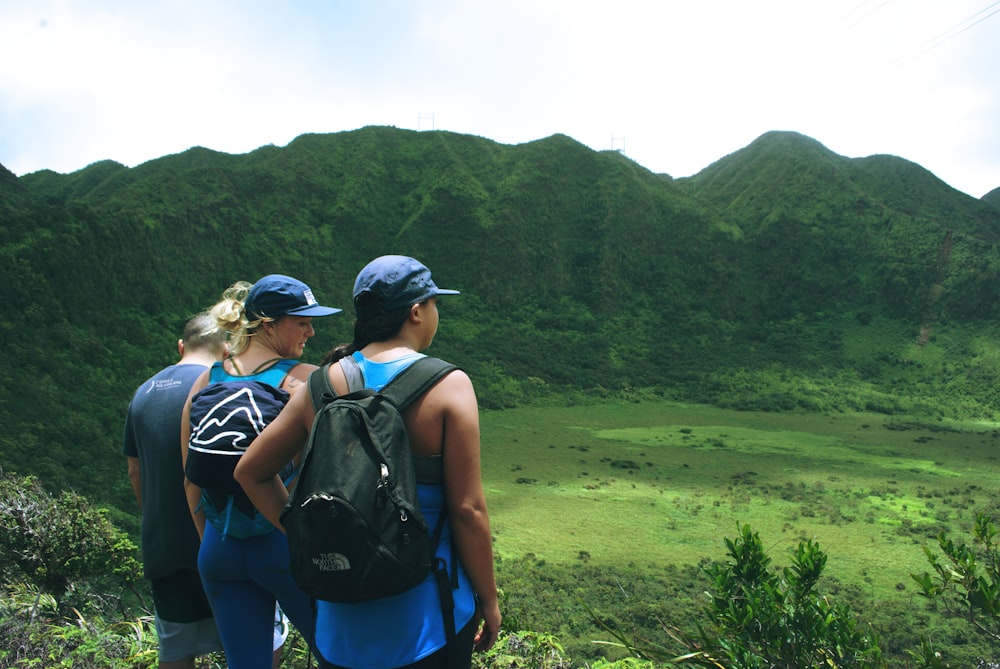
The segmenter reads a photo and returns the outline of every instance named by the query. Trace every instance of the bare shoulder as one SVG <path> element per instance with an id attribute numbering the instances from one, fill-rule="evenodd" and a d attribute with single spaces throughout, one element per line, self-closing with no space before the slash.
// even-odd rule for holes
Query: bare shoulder
<path id="1" fill-rule="evenodd" d="M 309 377 L 314 370 L 318 369 L 318 366 L 310 363 L 300 363 L 291 369 L 286 376 L 281 386 L 290 393 L 294 394 L 301 388 L 307 384 Z"/>
<path id="2" fill-rule="evenodd" d="M 456 369 L 449 373 L 428 392 L 428 396 L 440 402 L 455 406 L 466 406 L 470 403 L 475 406 L 476 402 L 475 391 L 471 380 L 464 370 Z"/>
<path id="3" fill-rule="evenodd" d="M 195 393 L 207 387 L 211 369 L 207 369 L 199 375 L 192 385 L 189 394 L 189 399 L 194 396 Z"/>

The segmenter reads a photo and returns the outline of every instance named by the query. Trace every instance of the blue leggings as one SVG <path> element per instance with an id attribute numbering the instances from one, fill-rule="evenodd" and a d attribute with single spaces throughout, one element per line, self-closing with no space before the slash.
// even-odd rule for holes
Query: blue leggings
<path id="1" fill-rule="evenodd" d="M 298 588 L 290 574 L 287 540 L 284 534 L 276 530 L 264 536 L 240 539 L 229 536 L 224 540 L 211 524 L 207 524 L 199 552 L 198 567 L 206 594 L 211 604 L 230 669 L 271 669 L 273 659 L 272 648 L 275 601 L 279 602 L 284 612 L 311 646 L 313 642 L 313 620 L 311 599 Z"/>

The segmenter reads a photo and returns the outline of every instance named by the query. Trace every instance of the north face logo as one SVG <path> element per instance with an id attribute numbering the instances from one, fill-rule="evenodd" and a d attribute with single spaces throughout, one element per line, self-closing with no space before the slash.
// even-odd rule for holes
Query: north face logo
<path id="1" fill-rule="evenodd" d="M 312 563 L 321 571 L 325 572 L 344 571 L 350 570 L 351 566 L 348 558 L 344 555 L 340 553 L 322 553 L 312 559 Z"/>

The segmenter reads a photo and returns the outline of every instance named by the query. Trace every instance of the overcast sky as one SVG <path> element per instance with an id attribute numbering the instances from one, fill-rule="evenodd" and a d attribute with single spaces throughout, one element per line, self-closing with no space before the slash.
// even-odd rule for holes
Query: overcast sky
<path id="1" fill-rule="evenodd" d="M 68 173 L 107 158 L 131 166 L 196 146 L 238 154 L 269 144 L 284 146 L 302 133 L 331 133 L 379 124 L 417 130 L 439 129 L 480 136 L 506 144 L 521 144 L 561 132 L 597 150 L 618 149 L 649 170 L 687 177 L 771 130 L 799 131 L 848 158 L 888 153 L 918 163 L 954 187 L 977 198 L 1000 186 L 1000 19 L 1000 2 L 977 0 L 457 0 L 0 0 L 0 163 L 19 176 L 42 168 Z"/>

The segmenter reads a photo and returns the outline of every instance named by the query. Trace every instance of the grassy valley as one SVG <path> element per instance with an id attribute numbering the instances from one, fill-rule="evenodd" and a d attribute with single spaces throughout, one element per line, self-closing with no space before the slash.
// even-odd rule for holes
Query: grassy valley
<path id="1" fill-rule="evenodd" d="M 628 590 L 602 592 L 596 584 L 621 579 L 626 583 L 657 583 L 668 573 L 679 583 L 697 584 L 697 568 L 707 560 L 725 560 L 724 537 L 738 536 L 737 524 L 750 524 L 760 535 L 776 564 L 787 565 L 790 550 L 811 538 L 829 554 L 828 585 L 893 646 L 911 647 L 930 608 L 910 576 L 929 570 L 923 548 L 935 548 L 938 533 L 967 537 L 976 512 L 999 513 L 995 487 L 1000 468 L 997 457 L 1000 423 L 974 421 L 925 421 L 915 417 L 862 413 L 803 413 L 739 412 L 707 406 L 664 402 L 615 402 L 564 408 L 522 408 L 483 415 L 484 463 L 497 553 L 501 558 L 501 587 L 505 574 L 523 586 L 515 570 L 529 563 L 538 574 L 569 574 L 547 598 L 547 607 L 518 612 L 542 630 L 563 629 L 563 642 L 578 655 L 594 651 L 590 641 L 609 637 L 594 624 L 578 630 L 562 626 L 568 617 L 586 618 L 579 599 L 621 615 L 643 597 L 671 592 L 663 586 L 630 585 Z M 672 607 L 666 598 L 649 601 L 670 623 L 685 626 L 700 605 L 697 589 Z M 958 645 L 941 630 L 934 639 L 951 660 L 982 649 L 973 637 Z M 641 630 L 656 637 L 656 627 Z"/>
<path id="2" fill-rule="evenodd" d="M 928 423 L 874 414 L 835 414 L 734 412 L 701 405 L 618 402 L 586 407 L 519 409 L 484 416 L 484 472 L 489 483 L 497 551 L 510 558 L 529 553 L 552 562 L 586 561 L 606 566 L 618 565 L 624 557 L 637 564 L 692 564 L 719 551 L 720 539 L 733 531 L 738 521 L 752 524 L 781 551 L 810 536 L 826 545 L 835 556 L 832 572 L 875 584 L 885 594 L 925 561 L 920 547 L 943 529 L 960 529 L 976 510 L 994 511 L 999 425 L 990 423 Z"/>

